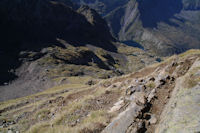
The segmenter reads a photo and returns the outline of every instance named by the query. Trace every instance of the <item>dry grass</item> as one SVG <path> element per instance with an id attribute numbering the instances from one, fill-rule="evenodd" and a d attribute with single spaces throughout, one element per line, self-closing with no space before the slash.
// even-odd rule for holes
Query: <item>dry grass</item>
<path id="1" fill-rule="evenodd" d="M 76 94 L 80 96 L 73 100 L 74 101 L 69 102 L 67 106 L 63 106 L 61 111 L 55 115 L 55 117 L 50 121 L 40 122 L 33 126 L 32 126 L 28 132 L 29 133 L 41 132 L 48 133 L 55 133 L 53 132 L 60 133 L 69 133 L 73 132 L 74 133 L 78 133 L 87 128 L 89 130 L 94 130 L 96 129 L 92 129 L 96 126 L 93 124 L 99 123 L 103 125 L 107 122 L 109 121 L 110 117 L 107 116 L 112 114 L 107 114 L 107 110 L 101 109 L 103 110 L 95 110 L 97 111 L 89 110 L 85 110 L 88 106 L 90 106 L 87 101 L 94 99 L 106 93 L 106 88 L 108 87 L 103 87 L 101 83 L 100 83 L 92 87 L 96 89 L 89 91 L 92 93 L 87 93 L 83 95 L 75 92 L 71 93 L 72 94 Z M 88 112 L 89 113 L 86 117 L 85 115 L 84 118 L 80 117 L 81 114 L 74 113 L 81 110 L 84 111 L 84 110 Z M 76 126 L 72 127 L 66 123 L 72 123 L 80 118 L 81 121 Z M 40 111 L 36 114 L 46 114 L 47 110 L 45 110 L 41 112 Z M 86 91 L 88 89 L 82 89 Z M 114 90 L 119 93 L 118 90 Z M 70 94 L 67 95 L 70 96 Z"/>
<path id="2" fill-rule="evenodd" d="M 137 53 L 141 53 L 144 52 L 140 49 L 135 47 L 128 46 L 123 44 L 120 44 L 118 48 L 118 52 L 120 53 L 129 54 Z"/>
<path id="3" fill-rule="evenodd" d="M 92 125 L 95 123 L 104 123 L 108 120 L 107 119 L 106 111 L 103 110 L 93 111 L 89 113 L 91 115 L 85 116 L 85 117 L 81 123 L 80 123 L 75 127 L 68 126 L 64 126 L 63 123 L 69 123 L 77 120 L 78 118 L 79 120 L 79 115 L 73 114 L 75 112 L 84 108 L 88 104 L 84 101 L 86 101 L 102 94 L 105 91 L 100 90 L 100 92 L 98 91 L 93 94 L 95 95 L 86 95 L 84 96 L 80 99 L 78 101 L 76 100 L 72 102 L 68 105 L 61 110 L 63 110 L 61 113 L 57 114 L 55 118 L 49 122 L 39 123 L 31 128 L 28 133 L 43 132 L 47 133 L 52 132 L 52 133 L 56 132 L 61 133 L 74 132 L 74 133 L 78 132 L 86 127 L 88 127 L 92 129 L 93 127 Z M 71 117 L 66 117 L 69 116 Z M 58 128 L 61 127 L 63 128 Z M 52 125 L 54 126 L 51 126 Z"/>
<path id="4" fill-rule="evenodd" d="M 154 82 L 149 82 L 149 84 L 148 82 L 146 86 L 151 89 L 154 89 L 156 86 Z"/>
<path id="5" fill-rule="evenodd" d="M 196 86 L 196 85 L 200 83 L 200 76 L 195 74 L 199 71 L 200 71 L 200 67 L 196 67 L 198 68 L 193 69 L 192 73 L 191 71 L 190 73 L 185 79 L 185 86 L 188 88 L 192 88 Z"/>
<path id="6" fill-rule="evenodd" d="M 50 112 L 50 110 L 45 108 L 45 109 L 40 110 L 36 113 L 35 118 L 41 120 L 47 119 L 48 115 Z"/>
<path id="7" fill-rule="evenodd" d="M 42 95 L 46 95 L 51 94 L 62 91 L 63 90 L 71 89 L 75 89 L 75 90 L 77 89 L 86 88 L 89 86 L 82 84 L 62 84 L 64 85 L 60 85 L 46 90 L 40 93 L 38 93 L 33 95 L 20 98 L 16 99 L 3 102 L 0 103 L 0 109 L 1 109 L 14 105 L 22 103 L 23 101 L 27 101 L 31 99 L 34 100 L 36 96 L 37 97 L 38 97 Z"/>
<path id="8" fill-rule="evenodd" d="M 190 50 L 189 50 L 179 55 L 179 57 L 184 57 L 194 55 L 200 55 L 200 50 L 196 49 L 192 49 Z"/>
<path id="9" fill-rule="evenodd" d="M 107 108 L 103 108 L 99 110 L 94 110 L 86 108 L 93 105 L 89 105 L 89 100 L 97 100 L 97 98 L 101 96 L 105 96 L 107 91 L 115 93 L 115 92 L 119 94 L 119 98 L 122 93 L 122 88 L 127 86 L 124 82 L 135 77 L 141 77 L 145 76 L 154 71 L 158 67 L 162 67 L 178 56 L 174 56 L 161 63 L 147 67 L 143 69 L 138 72 L 109 79 L 105 80 L 97 80 L 99 81 L 96 85 L 92 86 L 85 85 L 85 83 L 92 79 L 90 76 L 80 77 L 75 76 L 67 78 L 69 84 L 62 85 L 51 88 L 43 92 L 30 96 L 8 101 L 0 104 L 0 109 L 2 109 L 13 105 L 18 104 L 27 100 L 34 100 L 38 98 L 36 97 L 41 97 L 41 100 L 30 103 L 22 107 L 6 112 L 9 114 L 13 113 L 20 116 L 20 113 L 14 113 L 18 111 L 22 113 L 30 111 L 30 112 L 36 109 L 35 113 L 34 111 L 27 122 L 24 118 L 18 123 L 21 127 L 25 125 L 27 133 L 84 133 L 87 131 L 94 131 L 95 124 L 98 123 L 104 125 L 110 120 L 110 116 L 115 114 L 108 114 Z M 56 102 L 48 105 L 43 108 L 37 108 L 51 100 L 54 100 L 61 95 L 64 99 L 60 102 Z M 189 78 L 194 80 L 188 80 L 188 84 L 190 87 L 196 85 L 200 80 L 199 78 Z M 123 85 L 115 88 L 111 86 L 118 82 L 124 83 Z M 56 109 L 57 111 L 54 116 L 55 117 L 48 118 L 48 114 L 54 112 Z M 146 87 L 154 88 L 155 84 L 150 82 Z M 59 82 L 66 77 L 54 78 Z M 36 123 L 29 123 L 30 121 L 35 119 L 39 120 Z M 76 126 L 71 126 L 70 123 L 79 120 L 75 125 Z M 189 53 L 186 53 L 180 57 L 182 57 L 194 52 L 192 49 Z M 61 103 L 65 100 L 65 104 L 61 106 L 59 103 Z M 87 112 L 86 115 L 80 113 L 80 111 Z M 69 92 L 59 93 L 65 90 L 69 90 Z M 200 52 L 195 50 L 197 54 Z M 27 131 L 27 127 L 31 128 Z M 57 95 L 51 95 L 57 93 Z M 33 124 L 29 126 L 28 124 Z"/>

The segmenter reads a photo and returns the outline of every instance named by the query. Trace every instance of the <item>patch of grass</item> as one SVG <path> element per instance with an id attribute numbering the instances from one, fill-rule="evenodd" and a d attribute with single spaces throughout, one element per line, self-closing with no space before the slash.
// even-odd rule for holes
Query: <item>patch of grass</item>
<path id="1" fill-rule="evenodd" d="M 52 53 L 52 54 L 43 58 L 42 58 L 38 61 L 40 65 L 56 64 L 60 63 L 71 62 L 76 61 L 76 59 L 83 58 L 83 54 L 84 54 L 88 52 L 92 52 L 86 47 L 78 47 L 78 48 L 71 46 L 72 47 L 63 48 L 59 47 L 55 46 L 57 47 L 52 47 L 47 50 L 51 53 Z"/>
<path id="2" fill-rule="evenodd" d="M 49 114 L 50 114 L 50 111 L 47 109 L 43 109 L 41 110 L 38 112 L 37 112 L 35 117 L 40 120 L 42 120 L 47 119 Z"/>
<path id="3" fill-rule="evenodd" d="M 37 94 L 36 96 L 44 94 L 56 93 L 57 92 L 68 89 L 77 89 L 84 88 L 88 88 L 88 86 L 83 84 L 64 84 L 62 85 L 56 86 L 52 88 L 48 89 L 45 91 Z"/>
<path id="4" fill-rule="evenodd" d="M 64 123 L 69 122 L 69 123 L 74 121 L 75 120 L 79 118 L 79 116 L 73 113 L 76 112 L 78 110 L 84 110 L 84 107 L 86 107 L 88 103 L 86 101 L 90 100 L 88 99 L 93 99 L 93 98 L 98 96 L 102 94 L 103 93 L 105 93 L 105 89 L 98 89 L 91 95 L 87 95 L 83 96 L 80 100 L 76 100 L 70 103 L 70 104 L 62 109 L 65 110 L 65 111 L 57 115 L 53 121 L 52 122 L 55 127 L 60 125 L 60 126 Z M 107 119 L 106 115 L 106 111 L 102 110 L 97 111 L 91 112 L 89 116 L 84 116 L 86 117 L 80 125 L 80 126 L 81 127 L 77 126 L 73 128 L 73 132 L 77 131 L 81 129 L 85 126 L 89 126 L 87 125 L 90 124 L 94 122 L 102 122 L 107 121 L 104 119 Z M 64 129 L 67 130 L 65 131 L 72 130 L 71 127 L 69 127 Z"/>
<path id="5" fill-rule="evenodd" d="M 89 81 L 95 78 L 89 77 L 91 76 L 84 76 L 82 77 L 69 77 L 68 80 L 70 83 L 71 84 L 85 84 Z M 97 80 L 95 80 L 95 81 L 96 81 Z"/>
<path id="6" fill-rule="evenodd" d="M 187 86 L 188 88 L 192 88 L 196 86 L 200 80 L 199 81 L 191 79 L 188 79 L 187 82 Z"/>
<path id="7" fill-rule="evenodd" d="M 23 132 L 25 132 L 29 127 L 30 120 L 26 119 L 23 119 L 19 121 L 18 124 L 19 128 L 20 127 L 20 131 Z M 20 126 L 19 126 L 19 125 L 20 125 Z"/>
<path id="8" fill-rule="evenodd" d="M 197 78 L 196 76 L 192 74 L 193 75 L 191 75 L 187 78 L 185 80 L 186 85 L 188 88 L 192 88 L 195 87 L 199 82 L 200 84 L 200 77 L 198 76 Z"/>
<path id="9" fill-rule="evenodd" d="M 149 82 L 149 84 L 148 82 L 146 86 L 149 88 L 154 89 L 156 86 L 154 82 Z"/>
<path id="10" fill-rule="evenodd" d="M 80 117 L 80 115 L 69 115 L 65 121 L 65 123 L 72 123 L 79 119 Z"/>
<path id="11" fill-rule="evenodd" d="M 61 124 L 65 122 L 67 115 L 68 116 L 74 112 L 76 110 L 80 110 L 82 107 L 82 101 L 79 102 L 75 101 L 77 102 L 73 102 L 66 107 L 65 107 L 67 110 L 56 116 L 56 117 L 53 122 L 54 125 L 63 125 Z M 76 116 L 71 115 L 71 120 L 75 119 Z M 67 123 L 67 121 L 70 122 L 70 120 L 68 120 L 66 121 Z"/>
<path id="12" fill-rule="evenodd" d="M 138 48 L 129 46 L 123 44 L 119 44 L 118 51 L 120 53 L 127 54 L 125 55 L 136 53 L 142 52 L 142 50 Z"/>
<path id="13" fill-rule="evenodd" d="M 200 55 L 200 50 L 196 49 L 193 49 L 189 50 L 179 55 L 179 57 L 185 57 L 185 56 L 197 54 Z"/>
<path id="14" fill-rule="evenodd" d="M 127 69 L 128 71 L 127 72 L 131 71 L 134 72 L 141 69 L 145 67 L 144 61 L 143 63 L 140 58 L 133 56 L 128 56 L 128 60 Z"/>
<path id="15" fill-rule="evenodd" d="M 197 67 L 197 66 L 193 68 L 188 74 L 185 78 L 185 86 L 187 86 L 188 88 L 192 88 L 195 87 L 199 82 L 200 84 L 200 77 L 197 73 L 197 76 L 196 73 L 200 72 L 200 67 Z"/>
<path id="16" fill-rule="evenodd" d="M 49 124 L 45 123 L 39 123 L 35 125 L 29 129 L 30 130 L 26 132 L 28 133 L 41 133 L 45 132 L 46 128 L 50 126 Z"/>
<path id="17" fill-rule="evenodd" d="M 68 116 L 77 110 L 81 110 L 81 109 L 84 105 L 84 101 L 88 99 L 90 99 L 90 95 L 86 95 L 88 96 L 84 96 L 79 100 L 70 102 L 67 106 L 63 107 L 63 110 L 66 110 L 56 116 L 53 122 L 54 125 L 58 125 L 62 124 L 65 120 L 66 116 Z M 72 116 L 71 116 L 71 118 L 76 118 Z"/>
<path id="18" fill-rule="evenodd" d="M 1 129 L 0 127 L 0 133 L 8 133 L 8 129 L 3 128 Z"/>
<path id="19" fill-rule="evenodd" d="M 63 90 L 72 89 L 76 90 L 79 89 L 87 89 L 88 87 L 88 85 L 82 84 L 64 84 L 62 85 L 56 86 L 52 88 L 46 90 L 42 92 L 32 95 L 16 99 L 10 100 L 0 103 L 0 109 L 3 109 L 9 107 L 13 105 L 19 104 L 21 103 L 29 100 L 33 100 L 34 102 L 35 97 L 43 95 L 53 94 L 57 92 L 59 92 Z"/>
<path id="20" fill-rule="evenodd" d="M 107 52 L 101 48 L 98 48 L 95 52 L 95 53 L 102 61 L 106 61 L 106 58 L 104 58 L 104 55 L 107 55 Z"/>
<path id="21" fill-rule="evenodd" d="M 108 87 L 112 85 L 112 82 L 110 80 L 106 80 L 102 82 L 101 81 L 101 85 L 104 87 Z"/>
<path id="22" fill-rule="evenodd" d="M 84 124 L 91 123 L 99 122 L 104 123 L 107 121 L 107 117 L 106 119 L 107 114 L 106 111 L 102 110 L 97 110 L 99 111 L 94 111 L 90 113 L 89 117 L 88 117 L 85 119 L 84 120 L 82 123 Z"/>

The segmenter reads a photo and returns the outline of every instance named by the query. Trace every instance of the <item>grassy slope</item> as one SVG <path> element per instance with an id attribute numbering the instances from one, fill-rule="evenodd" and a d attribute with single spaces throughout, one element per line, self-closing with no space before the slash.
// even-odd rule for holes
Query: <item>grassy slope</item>
<path id="1" fill-rule="evenodd" d="M 1 128 L 0 131 L 6 131 L 8 127 L 14 130 L 25 132 L 33 133 L 46 132 L 50 133 L 67 132 L 84 132 L 95 131 L 103 129 L 111 120 L 117 113 L 108 113 L 109 110 L 113 105 L 120 97 L 124 95 L 124 89 L 128 87 L 127 81 L 131 81 L 132 78 L 137 77 L 142 77 L 155 70 L 157 67 L 168 64 L 169 62 L 173 61 L 174 57 L 172 57 L 161 63 L 153 65 L 143 69 L 136 73 L 131 74 L 105 80 L 100 80 L 95 86 L 88 86 L 79 81 L 84 79 L 71 78 L 73 83 L 59 86 L 52 88 L 40 93 L 30 96 L 4 102 L 0 104 L 0 120 L 4 120 L 9 123 L 17 120 L 17 124 L 11 124 L 6 128 Z M 200 55 L 200 50 L 191 50 L 178 56 L 182 59 L 190 57 L 194 55 Z"/>

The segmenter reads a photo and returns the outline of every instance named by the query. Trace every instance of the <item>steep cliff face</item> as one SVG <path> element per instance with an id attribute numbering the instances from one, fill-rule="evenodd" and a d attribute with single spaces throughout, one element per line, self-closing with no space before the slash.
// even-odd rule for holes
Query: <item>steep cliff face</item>
<path id="1" fill-rule="evenodd" d="M 111 11 L 106 14 L 105 17 L 114 36 L 120 40 L 131 45 L 135 45 L 136 42 L 141 45 L 146 49 L 156 53 L 160 55 L 170 55 L 174 53 L 179 53 L 191 48 L 200 48 L 200 40 L 199 36 L 197 36 L 200 32 L 199 28 L 200 26 L 199 21 L 199 16 L 200 12 L 199 7 L 200 0 L 179 0 L 175 1 L 171 0 L 167 0 L 163 1 L 159 0 L 130 0 L 120 5 L 116 5 L 116 7 Z M 98 9 L 96 6 L 92 8 Z M 108 2 L 103 4 L 109 4 Z M 97 2 L 94 4 L 98 4 Z"/>

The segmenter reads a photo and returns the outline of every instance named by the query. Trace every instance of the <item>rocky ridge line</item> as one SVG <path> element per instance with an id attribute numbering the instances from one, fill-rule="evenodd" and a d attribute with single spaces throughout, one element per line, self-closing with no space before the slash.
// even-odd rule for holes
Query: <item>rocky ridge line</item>
<path id="1" fill-rule="evenodd" d="M 165 121 L 166 112 L 162 114 L 165 109 L 166 104 L 167 104 L 171 97 L 176 96 L 171 92 L 174 92 L 175 86 L 177 86 L 177 79 L 183 78 L 185 74 L 187 74 L 189 70 L 193 65 L 198 63 L 199 58 L 195 57 L 192 57 L 188 59 L 180 60 L 179 57 L 175 57 L 171 63 L 172 64 L 160 66 L 156 69 L 150 74 L 144 77 L 140 78 L 134 78 L 131 82 L 131 84 L 126 91 L 126 95 L 120 101 L 116 102 L 121 104 L 116 104 L 112 107 L 111 111 L 117 111 L 125 105 L 122 103 L 129 103 L 125 110 L 120 113 L 103 131 L 102 133 L 136 133 L 151 132 L 155 132 L 155 129 L 158 133 L 162 130 L 162 126 L 159 132 L 157 128 L 161 120 Z M 160 124 L 163 125 L 165 124 Z"/>

